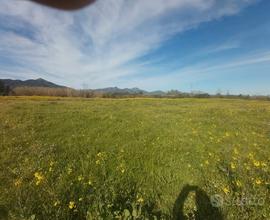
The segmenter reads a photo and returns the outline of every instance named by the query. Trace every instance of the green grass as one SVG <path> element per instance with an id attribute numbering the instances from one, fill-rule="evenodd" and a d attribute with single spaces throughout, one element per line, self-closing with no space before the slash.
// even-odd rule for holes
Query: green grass
<path id="1" fill-rule="evenodd" d="M 204 219 L 229 219 L 270 219 L 270 213 L 270 184 L 269 166 L 270 162 L 270 102 L 260 101 L 205 99 L 73 99 L 38 97 L 27 98 L 3 97 L 0 102 L 0 216 L 8 215 L 10 219 L 130 219 L 133 214 L 133 219 L 172 219 L 179 202 L 184 202 L 183 209 L 187 219 L 199 218 Z M 225 203 L 210 213 L 209 198 L 217 193 Z M 202 204 L 197 203 L 197 210 L 193 197 L 196 191 Z M 187 196 L 189 190 L 193 191 Z"/>

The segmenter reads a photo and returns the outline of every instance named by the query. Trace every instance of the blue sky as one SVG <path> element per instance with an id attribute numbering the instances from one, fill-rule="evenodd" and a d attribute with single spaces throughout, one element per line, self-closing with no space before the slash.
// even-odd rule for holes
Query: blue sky
<path id="1" fill-rule="evenodd" d="M 148 90 L 164 90 L 177 89 L 182 91 L 199 90 L 211 93 L 218 91 L 249 94 L 270 94 L 270 1 L 266 0 L 127 0 L 98 0 L 93 4 L 85 9 L 73 12 L 60 11 L 26 1 L 16 0 L 0 0 L 0 78 L 27 79 L 40 77 L 53 82 L 77 88 L 85 87 L 90 88 L 97 88 L 113 86 L 123 87 L 137 87 Z"/>

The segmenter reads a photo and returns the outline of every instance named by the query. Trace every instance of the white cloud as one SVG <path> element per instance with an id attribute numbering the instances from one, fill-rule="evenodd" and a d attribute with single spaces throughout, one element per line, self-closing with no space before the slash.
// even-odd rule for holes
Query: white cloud
<path id="1" fill-rule="evenodd" d="M 142 64 L 134 61 L 160 46 L 166 40 L 175 34 L 197 26 L 202 23 L 228 15 L 236 14 L 243 8 L 257 0 L 139 0 L 135 1 L 117 0 L 99 0 L 91 6 L 80 11 L 72 12 L 64 12 L 51 9 L 25 1 L 12 1 L 0 0 L 0 16 L 6 20 L 7 29 L 0 36 L 0 55 L 18 64 L 18 68 L 10 67 L 9 72 L 15 71 L 13 75 L 21 75 L 22 78 L 43 77 L 58 83 L 63 83 L 78 87 L 83 83 L 87 83 L 91 87 L 99 87 L 113 85 L 113 83 L 120 82 L 122 77 L 134 75 L 147 70 Z M 8 72 L 7 67 L 0 66 L 0 72 Z M 222 50 L 227 48 L 218 48 Z"/>
<path id="2" fill-rule="evenodd" d="M 203 49 L 203 50 L 199 52 L 200 55 L 205 54 L 207 55 L 210 54 L 222 52 L 227 50 L 236 49 L 240 47 L 240 42 L 238 41 L 229 41 L 225 42 L 221 43 L 223 44 L 215 45 L 211 46 Z"/>
<path id="3" fill-rule="evenodd" d="M 198 64 L 190 66 L 186 66 L 175 71 L 169 74 L 162 74 L 158 76 L 147 77 L 142 81 L 136 78 L 130 82 L 121 82 L 128 85 L 126 86 L 130 87 L 134 87 L 136 85 L 142 88 L 149 88 L 153 90 L 160 88 L 166 89 L 166 85 L 170 85 L 174 86 L 177 85 L 177 87 L 172 87 L 170 88 L 179 89 L 189 86 L 191 84 L 195 84 L 205 80 L 210 81 L 213 79 L 217 79 L 221 76 L 221 72 L 231 72 L 228 70 L 244 67 L 248 69 L 250 65 L 266 63 L 270 63 L 270 51 L 266 52 L 257 52 L 253 54 L 244 56 L 240 58 L 236 59 L 232 58 L 226 61 L 223 61 L 219 63 L 203 62 L 199 62 Z M 155 82 L 155 85 L 152 83 Z"/>

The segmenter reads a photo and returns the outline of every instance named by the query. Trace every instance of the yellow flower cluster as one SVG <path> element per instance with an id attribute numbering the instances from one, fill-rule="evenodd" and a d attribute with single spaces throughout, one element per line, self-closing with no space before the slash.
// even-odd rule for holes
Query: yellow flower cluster
<path id="1" fill-rule="evenodd" d="M 102 161 L 104 161 L 106 157 L 106 156 L 105 152 L 99 152 L 99 154 L 98 152 L 96 156 L 97 158 L 95 163 L 97 164 L 95 165 L 100 165 Z"/>
<path id="2" fill-rule="evenodd" d="M 97 157 L 102 158 L 103 155 L 102 152 L 99 152 L 97 155 Z"/>
<path id="3" fill-rule="evenodd" d="M 44 177 L 41 172 L 36 172 L 35 171 L 34 176 L 36 180 L 36 185 L 40 185 L 40 182 L 41 184 L 44 179 Z"/>

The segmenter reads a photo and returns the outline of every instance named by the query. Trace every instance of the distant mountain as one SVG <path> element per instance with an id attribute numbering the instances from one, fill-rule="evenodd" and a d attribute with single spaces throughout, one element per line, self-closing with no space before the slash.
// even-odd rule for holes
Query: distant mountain
<path id="1" fill-rule="evenodd" d="M 145 94 L 149 92 L 142 90 L 138 88 L 127 88 L 121 89 L 117 87 L 107 87 L 109 88 L 95 89 L 93 91 L 102 93 L 111 94 Z"/>
<path id="2" fill-rule="evenodd" d="M 106 87 L 108 88 L 92 89 L 87 90 L 92 92 L 97 93 L 112 95 L 135 95 L 156 96 L 165 96 L 167 93 L 163 91 L 157 90 L 159 91 L 151 91 L 151 92 L 137 88 L 123 88 L 123 89 L 116 87 Z M 0 79 L 4 84 L 6 86 L 10 87 L 10 89 L 13 89 L 17 87 L 37 87 L 58 88 L 69 88 L 64 86 L 63 86 L 52 83 L 41 78 L 37 78 L 39 79 L 31 79 L 23 81 L 23 80 L 2 79 Z"/>
<path id="3" fill-rule="evenodd" d="M 58 85 L 51 82 L 45 80 L 41 78 L 37 78 L 39 79 L 31 79 L 23 81 L 24 80 L 20 80 L 4 79 L 0 79 L 3 83 L 4 81 L 5 86 L 9 86 L 11 89 L 17 87 L 41 87 L 58 88 L 65 88 L 65 86 Z"/>
<path id="4" fill-rule="evenodd" d="M 166 95 L 166 92 L 159 90 L 155 91 L 149 92 L 147 92 L 147 95 L 156 96 L 162 96 Z"/>

